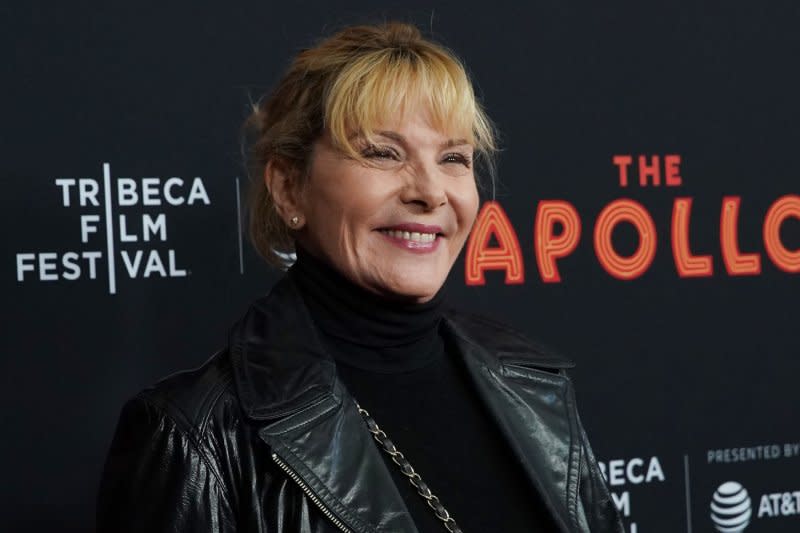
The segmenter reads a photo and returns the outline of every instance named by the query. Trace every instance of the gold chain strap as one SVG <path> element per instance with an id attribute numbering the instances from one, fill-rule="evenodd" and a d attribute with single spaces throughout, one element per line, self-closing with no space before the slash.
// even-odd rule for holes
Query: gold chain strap
<path id="1" fill-rule="evenodd" d="M 437 496 L 433 494 L 428 486 L 414 469 L 405 457 L 388 437 L 384 431 L 380 429 L 372 417 L 356 402 L 357 407 L 374 439 L 381 445 L 382 449 L 390 455 L 394 463 L 398 465 L 401 471 L 415 488 L 420 496 L 426 501 L 437 517 L 443 522 L 446 529 L 451 533 L 462 533 L 455 520 L 444 507 Z"/>

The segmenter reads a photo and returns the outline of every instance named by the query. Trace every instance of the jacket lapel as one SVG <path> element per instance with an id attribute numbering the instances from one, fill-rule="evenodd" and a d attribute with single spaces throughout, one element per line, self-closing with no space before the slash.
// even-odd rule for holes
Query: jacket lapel
<path id="1" fill-rule="evenodd" d="M 572 413 L 574 408 L 572 390 L 567 379 L 561 375 L 541 368 L 553 369 L 572 365 L 561 358 L 543 359 L 542 354 L 520 353 L 519 348 L 500 347 L 491 354 L 483 343 L 478 344 L 472 336 L 473 328 L 468 331 L 455 320 L 445 320 L 446 330 L 462 358 L 478 392 L 489 409 L 526 473 L 562 531 L 573 531 L 571 524 L 577 524 L 573 502 L 577 501 L 578 480 L 579 442 L 575 437 L 578 430 Z M 501 364 L 503 354 L 518 364 Z M 494 338 L 493 345 L 503 339 Z M 518 361 L 525 361 L 529 366 L 524 366 Z"/>
<path id="2" fill-rule="evenodd" d="M 264 423 L 258 434 L 276 456 L 299 477 L 295 480 L 305 490 L 310 490 L 323 506 L 349 529 L 359 533 L 376 533 L 380 531 L 417 532 L 398 490 L 353 400 L 336 377 L 335 364 L 323 348 L 301 296 L 289 278 L 283 278 L 267 296 L 256 302 L 232 330 L 229 342 L 236 386 L 243 409 L 250 418 Z"/>

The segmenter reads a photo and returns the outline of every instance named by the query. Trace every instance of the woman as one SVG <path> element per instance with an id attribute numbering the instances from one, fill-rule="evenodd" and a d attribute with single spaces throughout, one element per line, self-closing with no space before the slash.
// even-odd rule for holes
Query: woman
<path id="1" fill-rule="evenodd" d="M 491 126 L 476 100 L 465 70 L 449 51 L 421 37 L 414 26 L 394 24 L 348 28 L 298 55 L 276 90 L 254 110 L 250 123 L 254 131 L 253 164 L 259 177 L 252 192 L 251 233 L 257 249 L 270 261 L 296 250 L 297 261 L 266 297 L 256 301 L 230 334 L 229 346 L 198 369 L 177 374 L 136 396 L 123 410 L 100 486 L 98 518 L 99 531 L 409 532 L 420 531 L 623 531 L 575 410 L 572 388 L 564 373 L 569 361 L 541 350 L 513 330 L 483 318 L 445 310 L 444 282 L 474 223 L 479 203 L 474 163 L 491 161 L 494 144 Z"/>

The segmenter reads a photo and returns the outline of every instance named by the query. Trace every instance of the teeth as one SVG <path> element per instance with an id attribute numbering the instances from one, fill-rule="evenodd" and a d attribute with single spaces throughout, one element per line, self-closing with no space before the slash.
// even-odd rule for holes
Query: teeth
<path id="1" fill-rule="evenodd" d="M 385 234 L 394 238 L 402 239 L 417 242 L 427 243 L 435 241 L 437 235 L 434 233 L 427 233 L 413 232 L 394 230 L 380 230 Z"/>

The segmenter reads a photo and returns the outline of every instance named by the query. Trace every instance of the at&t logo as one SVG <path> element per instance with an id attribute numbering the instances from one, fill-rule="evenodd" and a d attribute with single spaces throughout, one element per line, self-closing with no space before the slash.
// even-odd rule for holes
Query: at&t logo
<path id="1" fill-rule="evenodd" d="M 733 481 L 729 481 L 720 485 L 714 493 L 711 504 L 711 519 L 717 531 L 724 533 L 738 533 L 744 531 L 749 524 L 752 515 L 751 500 L 747 491 L 740 483 Z"/>

